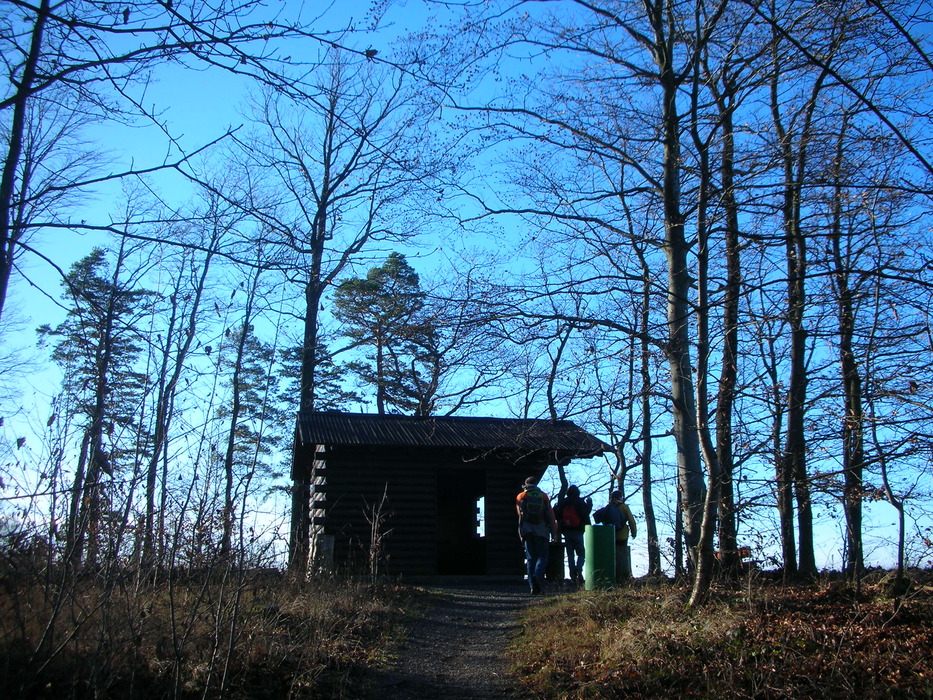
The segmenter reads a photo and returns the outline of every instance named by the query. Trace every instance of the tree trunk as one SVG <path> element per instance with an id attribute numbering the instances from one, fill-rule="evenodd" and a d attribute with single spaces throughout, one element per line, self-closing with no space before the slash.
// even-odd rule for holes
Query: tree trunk
<path id="1" fill-rule="evenodd" d="M 321 276 L 323 258 L 326 212 L 318 211 L 315 229 L 312 233 L 313 241 L 312 263 L 305 289 L 305 311 L 303 341 L 301 351 L 300 410 L 315 410 L 315 375 L 317 362 L 318 316 L 324 288 Z M 308 558 L 310 551 L 310 466 L 301 462 L 302 453 L 299 447 L 296 425 L 292 454 L 291 520 L 289 546 L 289 571 L 299 579 L 307 576 Z"/>
<path id="2" fill-rule="evenodd" d="M 852 340 L 854 333 L 854 321 L 851 294 L 843 275 L 839 275 L 838 283 L 839 287 L 840 360 L 844 389 L 844 418 L 842 432 L 843 444 L 844 508 L 846 520 L 847 545 L 846 574 L 852 580 L 859 579 L 864 565 L 862 546 L 862 508 L 864 453 L 862 397 L 862 384 L 860 372 L 853 353 Z"/>
<path id="3" fill-rule="evenodd" d="M 84 527 L 80 520 L 82 516 L 82 505 L 85 495 L 85 482 L 90 444 L 90 436 L 86 430 L 83 436 L 78 458 L 74 481 L 72 485 L 68 519 L 66 530 L 66 550 L 65 558 L 72 567 L 76 569 L 80 567 L 83 556 Z"/>
<path id="4" fill-rule="evenodd" d="M 663 202 L 665 221 L 665 237 L 663 247 L 668 263 L 667 321 L 668 327 L 667 357 L 670 365 L 673 415 L 673 434 L 676 440 L 680 506 L 683 516 L 683 533 L 691 567 L 695 564 L 696 550 L 700 540 L 704 487 L 697 427 L 697 415 L 692 374 L 689 321 L 692 316 L 689 300 L 692 279 L 689 273 L 687 255 L 689 247 L 685 239 L 683 216 L 680 209 L 680 151 L 679 134 L 680 120 L 676 108 L 677 84 L 667 59 L 660 62 L 663 93 L 664 162 L 663 169 Z"/>
<path id="5" fill-rule="evenodd" d="M 376 398 L 377 413 L 384 416 L 386 409 L 386 391 L 387 375 L 385 363 L 385 346 L 381 331 L 377 331 L 376 340 L 376 373 L 377 377 Z"/>
<path id="6" fill-rule="evenodd" d="M 688 605 L 693 606 L 697 605 L 705 599 L 708 593 L 711 583 L 714 559 L 713 552 L 713 536 L 716 525 L 716 508 L 719 497 L 719 491 L 720 475 L 717 461 L 714 455 L 709 464 L 709 488 L 706 494 L 703 509 L 703 515 L 693 583 Z"/>
<path id="7" fill-rule="evenodd" d="M 732 424 L 738 369 L 738 344 L 739 304 L 742 282 L 738 208 L 735 196 L 733 105 L 720 102 L 720 112 L 723 134 L 722 165 L 722 197 L 726 220 L 725 231 L 727 279 L 723 303 L 723 331 L 722 368 L 719 382 L 716 415 L 716 441 L 719 470 L 719 543 L 722 569 L 733 576 L 738 570 L 739 566 L 733 480 L 734 465 Z M 732 100 L 730 92 L 722 100 Z"/>
<path id="8" fill-rule="evenodd" d="M 7 152 L 0 181 L 0 319 L 2 316 L 14 262 L 17 244 L 21 234 L 14 224 L 14 193 L 17 171 L 22 153 L 28 103 L 36 77 L 37 64 L 42 52 L 43 35 L 50 9 L 50 0 L 41 0 L 32 30 L 29 53 L 25 58 L 22 72 L 13 101 L 13 111 L 7 143 Z"/>
<path id="9" fill-rule="evenodd" d="M 791 134 L 785 129 L 780 111 L 778 88 L 780 79 L 779 40 L 775 35 L 771 85 L 771 106 L 773 121 L 778 134 L 785 182 L 782 206 L 787 277 L 787 318 L 791 331 L 790 374 L 787 401 L 787 430 L 784 451 L 778 470 L 777 485 L 785 575 L 794 576 L 801 573 L 810 577 L 816 573 L 809 480 L 806 468 L 805 414 L 807 399 L 808 369 L 806 363 L 807 331 L 804 321 L 806 304 L 807 244 L 805 235 L 801 228 L 801 187 L 806 172 L 807 150 L 813 113 L 826 75 L 825 70 L 815 81 L 805 109 L 796 145 Z M 790 496 L 791 488 L 796 499 L 799 536 L 799 562 L 793 547 Z"/>
<path id="10" fill-rule="evenodd" d="M 842 204 L 844 195 L 840 181 L 842 176 L 838 169 L 844 161 L 843 147 L 847 123 L 845 121 L 837 142 L 835 182 L 830 238 L 834 268 L 833 280 L 836 296 L 838 320 L 840 365 L 844 394 L 844 415 L 842 429 L 844 486 L 843 491 L 843 503 L 846 522 L 846 550 L 845 573 L 851 581 L 859 581 L 863 567 L 862 530 L 862 507 L 864 456 L 864 446 L 862 398 L 862 379 L 852 346 L 856 330 L 854 300 L 854 293 L 849 284 L 850 271 L 842 243 Z"/>
<path id="11" fill-rule="evenodd" d="M 650 318 L 651 280 L 646 262 L 642 256 L 643 287 L 640 325 L 642 333 L 641 340 L 641 362 L 640 366 L 641 380 L 641 438 L 642 496 L 648 552 L 648 576 L 656 576 L 661 574 L 661 560 L 656 517 L 653 505 L 652 492 L 652 431 L 651 408 L 652 383 L 650 372 L 650 347 L 648 341 L 648 334 Z"/>
<path id="12" fill-rule="evenodd" d="M 698 174 L 699 180 L 696 222 L 697 236 L 697 309 L 696 372 L 697 431 L 702 456 L 707 466 L 709 489 L 704 500 L 699 543 L 697 547 L 693 586 L 689 604 L 694 605 L 705 597 L 711 582 L 714 558 L 714 535 L 716 531 L 720 468 L 708 421 L 710 410 L 708 384 L 711 373 L 709 365 L 710 349 L 709 325 L 710 320 L 709 267 L 709 202 L 711 194 L 711 173 L 709 165 L 709 136 L 704 138 L 699 127 L 698 89 L 700 85 L 698 64 L 694 70 L 691 111 L 691 129 L 698 158 Z"/>
<path id="13" fill-rule="evenodd" d="M 233 485 L 234 479 L 234 453 L 236 442 L 237 428 L 241 412 L 241 378 L 246 340 L 250 331 L 251 302 L 248 303 L 235 351 L 232 380 L 232 394 L 230 420 L 224 459 L 224 502 L 221 545 L 220 552 L 222 557 L 228 557 L 232 550 L 232 538 L 234 523 Z M 255 287 L 250 294 L 251 301 Z"/>

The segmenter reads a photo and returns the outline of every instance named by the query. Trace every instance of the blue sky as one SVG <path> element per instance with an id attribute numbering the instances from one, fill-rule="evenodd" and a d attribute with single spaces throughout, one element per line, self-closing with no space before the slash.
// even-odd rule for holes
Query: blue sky
<path id="1" fill-rule="evenodd" d="M 167 66 L 157 73 L 148 93 L 146 105 L 156 104 L 184 150 L 193 150 L 221 136 L 226 129 L 245 123 L 240 111 L 248 90 L 240 79 L 219 71 L 193 71 Z M 40 262 L 27 262 L 26 272 L 30 279 L 51 296 L 45 296 L 19 278 L 14 281 L 10 303 L 23 325 L 21 331 L 5 341 L 26 346 L 35 343 L 35 326 L 41 323 L 56 323 L 63 317 L 57 302 L 60 290 L 57 271 Z M 131 163 L 138 167 L 150 167 L 178 155 L 167 147 L 164 137 L 151 126 L 130 128 L 109 125 L 91 131 L 92 138 L 115 157 L 114 171 Z M 388 47 L 395 36 L 417 26 L 425 17 L 424 4 L 411 0 L 389 4 L 388 29 L 380 32 L 360 31 L 349 38 L 360 48 L 377 47 L 384 56 L 390 56 Z M 52 232 L 40 234 L 36 245 L 49 254 L 60 268 L 65 270 L 95 245 L 106 241 L 94 234 Z M 56 370 L 44 370 L 31 375 L 21 404 L 27 412 L 29 424 L 41 426 L 47 414 L 42 402 L 55 391 L 58 378 Z M 82 204 L 85 211 L 75 214 L 75 220 L 106 221 L 120 200 L 118 188 L 106 187 Z M 838 544 L 840 520 L 824 523 L 817 545 L 822 564 L 839 566 L 840 560 Z M 364 2 L 351 2 L 333 6 L 321 24 L 328 28 L 346 26 L 350 17 L 361 19 L 370 5 Z M 191 196 L 190 184 L 176 176 L 155 176 L 152 181 L 170 203 L 179 204 Z M 894 518 L 893 508 L 884 503 L 875 503 L 866 507 L 866 524 L 874 521 L 883 526 L 879 536 L 888 538 Z M 633 543 L 636 571 L 643 570 L 645 539 L 639 536 Z M 521 236 L 523 224 L 515 218 L 507 223 L 510 235 Z M 602 464 L 592 463 L 581 471 L 605 472 Z M 867 525 L 866 554 L 871 554 L 872 530 Z M 637 513 L 641 511 L 639 495 L 631 504 Z M 4 431 L 14 430 L 15 422 L 7 421 Z M 420 273 L 425 269 L 421 263 L 412 261 Z M 592 481 L 598 485 L 604 480 L 601 474 Z M 666 457 L 663 453 L 657 456 L 659 465 Z M 288 5 L 296 9 L 303 3 L 293 2 Z"/>

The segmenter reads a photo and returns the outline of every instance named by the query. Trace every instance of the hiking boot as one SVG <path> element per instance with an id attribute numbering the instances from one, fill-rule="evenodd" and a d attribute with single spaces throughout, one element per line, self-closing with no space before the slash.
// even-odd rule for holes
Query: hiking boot
<path id="1" fill-rule="evenodd" d="M 540 585 L 537 580 L 532 580 L 531 587 L 531 591 L 532 595 L 540 595 L 542 592 Z"/>

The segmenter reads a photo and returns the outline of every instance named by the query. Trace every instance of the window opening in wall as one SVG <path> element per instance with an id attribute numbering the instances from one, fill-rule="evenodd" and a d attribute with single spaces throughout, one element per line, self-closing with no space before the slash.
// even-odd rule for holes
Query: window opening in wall
<path id="1" fill-rule="evenodd" d="M 476 505 L 476 512 L 477 516 L 476 523 L 476 535 L 479 537 L 485 537 L 485 500 L 484 496 L 480 496 L 477 500 Z"/>
<path id="2" fill-rule="evenodd" d="M 486 573 L 486 553 L 485 522 L 483 502 L 486 490 L 486 474 L 484 470 L 471 469 L 441 468 L 436 471 L 436 523 L 437 573 L 443 575 L 482 575 Z"/>

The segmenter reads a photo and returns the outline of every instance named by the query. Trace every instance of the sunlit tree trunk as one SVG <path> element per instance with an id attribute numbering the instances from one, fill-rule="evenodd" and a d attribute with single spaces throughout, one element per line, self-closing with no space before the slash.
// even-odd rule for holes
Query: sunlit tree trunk
<path id="1" fill-rule="evenodd" d="M 677 107 L 677 94 L 680 82 L 673 65 L 673 50 L 676 40 L 673 36 L 673 28 L 666 26 L 667 12 L 666 1 L 652 5 L 650 20 L 655 28 L 656 34 L 653 46 L 662 93 L 661 122 L 663 145 L 662 190 L 665 234 L 662 248 L 667 259 L 668 277 L 667 300 L 667 340 L 666 351 L 670 369 L 673 418 L 672 430 L 677 446 L 676 458 L 678 470 L 680 509 L 683 514 L 684 544 L 688 550 L 690 566 L 695 564 L 696 547 L 699 543 L 703 501 L 705 492 L 697 427 L 697 412 L 691 355 L 690 321 L 693 316 L 690 300 L 690 291 L 693 281 L 689 271 L 688 257 L 689 247 L 685 237 L 680 188 L 681 166 L 680 131 L 681 122 Z"/>
<path id="2" fill-rule="evenodd" d="M 704 598 L 711 582 L 714 559 L 714 536 L 716 529 L 720 480 L 719 455 L 714 444 L 709 424 L 710 406 L 708 387 L 712 374 L 709 361 L 711 349 L 709 328 L 711 313 L 709 282 L 710 246 L 710 203 L 712 174 L 710 170 L 710 143 L 713 135 L 701 134 L 699 125 L 701 118 L 698 105 L 700 86 L 698 64 L 694 69 L 690 121 L 694 144 L 698 154 L 698 176 L 699 180 L 696 222 L 697 238 L 697 307 L 696 373 L 697 430 L 701 452 L 707 467 L 708 486 L 703 505 L 699 541 L 695 551 L 696 561 L 690 604 L 695 604 Z"/>
<path id="3" fill-rule="evenodd" d="M 833 271 L 832 279 L 835 292 L 839 333 L 839 360 L 843 387 L 842 462 L 844 479 L 843 496 L 843 507 L 846 523 L 846 547 L 845 570 L 850 580 L 858 580 L 863 569 L 862 524 L 863 477 L 865 456 L 864 447 L 862 396 L 862 378 L 854 350 L 856 328 L 855 309 L 855 292 L 850 285 L 850 267 L 843 246 L 843 200 L 845 196 L 841 181 L 848 122 L 846 118 L 838 136 L 833 176 L 834 181 L 831 219 L 829 233 Z"/>

